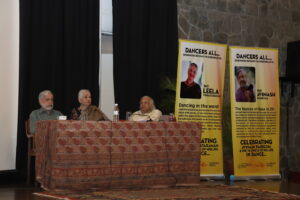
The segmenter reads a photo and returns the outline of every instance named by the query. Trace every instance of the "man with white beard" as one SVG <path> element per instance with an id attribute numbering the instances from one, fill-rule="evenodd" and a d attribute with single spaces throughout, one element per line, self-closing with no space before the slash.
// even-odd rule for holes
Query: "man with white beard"
<path id="1" fill-rule="evenodd" d="M 41 106 L 41 108 L 36 110 L 32 111 L 29 118 L 30 124 L 30 133 L 33 134 L 34 134 L 35 130 L 36 121 L 41 120 L 56 120 L 58 116 L 64 115 L 61 112 L 53 109 L 53 95 L 51 91 L 49 90 L 45 90 L 41 92 L 40 93 L 38 99 L 39 99 L 39 103 Z"/>
<path id="2" fill-rule="evenodd" d="M 236 77 L 239 87 L 236 91 L 236 102 L 255 102 L 255 97 L 253 89 L 253 85 L 252 84 L 248 85 L 248 80 L 246 71 L 243 69 L 239 69 L 236 73 Z"/>

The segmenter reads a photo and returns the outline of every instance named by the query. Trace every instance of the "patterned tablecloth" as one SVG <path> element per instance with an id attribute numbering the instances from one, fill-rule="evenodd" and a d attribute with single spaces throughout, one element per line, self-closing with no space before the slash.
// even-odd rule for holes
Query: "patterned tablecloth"
<path id="1" fill-rule="evenodd" d="M 160 186 L 170 186 L 184 184 L 195 184 L 199 183 L 200 177 L 200 134 L 201 127 L 199 123 L 185 122 L 104 122 L 82 121 L 41 121 L 37 122 L 36 135 L 36 177 L 43 187 L 48 190 L 61 189 L 80 189 L 103 188 L 128 188 Z"/>

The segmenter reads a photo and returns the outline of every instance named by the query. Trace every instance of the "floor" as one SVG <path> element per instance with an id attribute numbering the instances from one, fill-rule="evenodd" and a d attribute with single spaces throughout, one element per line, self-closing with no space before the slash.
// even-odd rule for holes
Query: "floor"
<path id="1" fill-rule="evenodd" d="M 280 181 L 268 180 L 266 181 L 239 181 L 227 183 L 226 184 L 238 186 L 246 187 L 265 190 L 278 192 L 289 193 L 293 194 L 300 195 L 300 183 L 291 182 L 285 181 Z M 32 185 L 27 185 L 22 183 L 18 183 L 16 184 L 4 185 L 0 185 L 0 200 L 49 200 L 48 198 L 38 197 L 33 195 L 32 193 L 35 192 L 43 191 L 42 189 L 36 186 Z M 225 184 L 224 182 L 222 181 L 209 181 L 210 184 Z"/>

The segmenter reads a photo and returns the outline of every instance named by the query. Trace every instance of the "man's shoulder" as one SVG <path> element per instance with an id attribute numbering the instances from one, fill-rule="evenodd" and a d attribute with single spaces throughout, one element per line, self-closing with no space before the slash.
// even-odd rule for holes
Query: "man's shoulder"
<path id="1" fill-rule="evenodd" d="M 240 94 L 243 93 L 242 89 L 240 87 L 236 90 L 236 94 Z"/>
<path id="2" fill-rule="evenodd" d="M 139 110 L 133 113 L 134 114 L 141 114 L 143 113 Z"/>
<path id="3" fill-rule="evenodd" d="M 194 81 L 192 86 L 191 89 L 198 89 L 196 90 L 200 89 L 200 85 Z"/>
<path id="4" fill-rule="evenodd" d="M 157 114 L 162 114 L 162 113 L 159 109 L 155 109 L 151 112 Z"/>
<path id="5" fill-rule="evenodd" d="M 53 109 L 54 114 L 57 115 L 62 115 L 62 114 L 59 110 L 55 110 Z"/>
<path id="6" fill-rule="evenodd" d="M 30 114 L 30 117 L 34 116 L 38 114 L 39 114 L 41 109 L 35 109 L 37 110 L 33 110 Z"/>

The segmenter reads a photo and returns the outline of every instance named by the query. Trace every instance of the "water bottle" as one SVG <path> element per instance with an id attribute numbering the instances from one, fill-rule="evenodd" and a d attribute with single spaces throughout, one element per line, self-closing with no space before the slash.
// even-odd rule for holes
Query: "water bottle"
<path id="1" fill-rule="evenodd" d="M 113 118 L 114 123 L 115 122 L 119 121 L 119 109 L 118 104 L 116 104 L 114 105 Z"/>
<path id="2" fill-rule="evenodd" d="M 169 116 L 169 120 L 167 121 L 171 122 L 175 122 L 176 121 L 175 117 L 173 113 L 170 113 Z"/>

